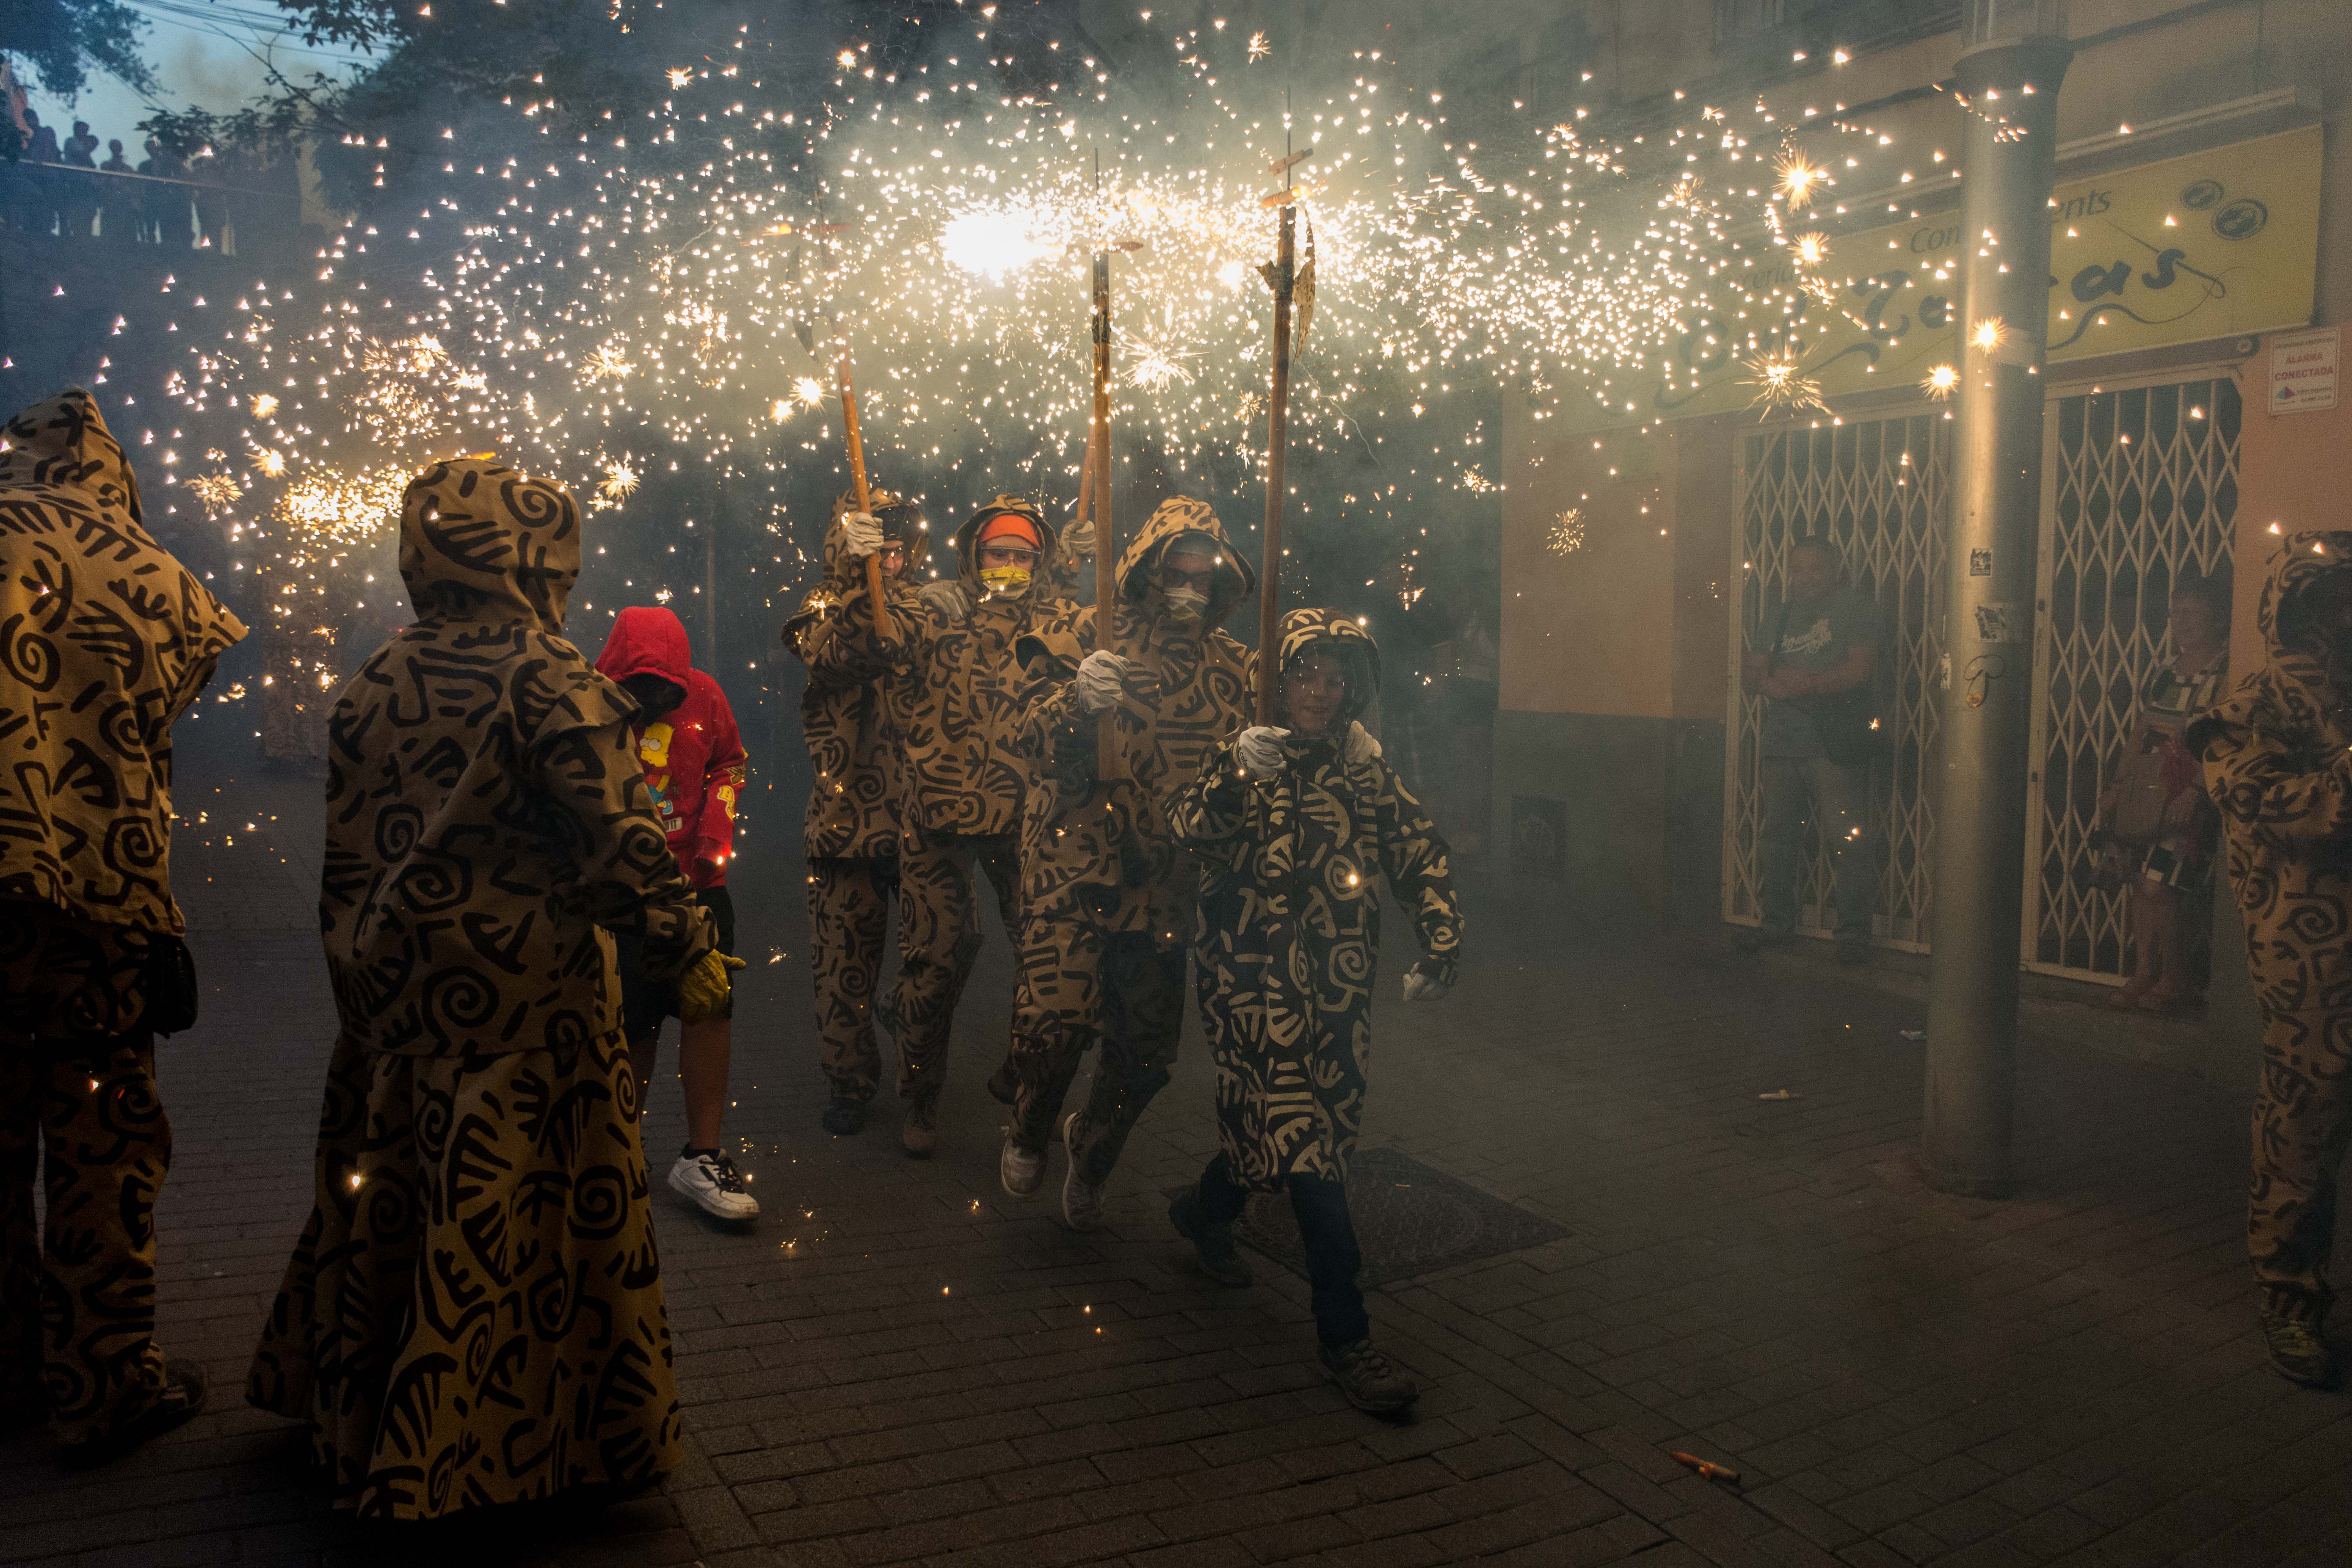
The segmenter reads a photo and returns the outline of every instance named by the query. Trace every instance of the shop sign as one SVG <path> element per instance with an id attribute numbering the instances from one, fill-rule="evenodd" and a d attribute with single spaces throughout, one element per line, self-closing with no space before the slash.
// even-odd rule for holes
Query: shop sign
<path id="1" fill-rule="evenodd" d="M 2322 130 L 2313 126 L 2060 185 L 2054 188 L 2047 343 L 2052 363 L 2306 325 L 2314 313 Z M 1818 384 L 1824 398 L 1922 382 L 1937 365 L 1958 364 L 1960 217 L 1954 212 L 1832 238 L 1825 272 L 1842 281 L 1832 304 L 1811 306 L 1791 342 L 1801 375 Z M 1757 393 L 1739 303 L 1728 298 L 1700 312 L 1664 356 L 1673 374 L 1654 372 L 1614 392 L 1610 408 L 1570 400 L 1561 416 L 1570 428 L 1723 413 L 1752 405 Z M 1754 294 L 1798 286 L 1794 266 L 1784 259 L 1744 273 Z"/>

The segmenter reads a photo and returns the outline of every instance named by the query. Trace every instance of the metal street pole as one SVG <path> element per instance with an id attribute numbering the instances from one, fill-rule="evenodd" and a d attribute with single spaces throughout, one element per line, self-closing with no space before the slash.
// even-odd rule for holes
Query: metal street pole
<path id="1" fill-rule="evenodd" d="M 2065 41 L 2063 0 L 1966 0 L 1954 93 L 1963 105 L 1961 303 L 1951 509 L 1948 535 L 1945 638 L 1935 777 L 1936 858 L 1925 1104 L 1919 1162 L 1927 1182 L 1940 1190 L 1993 1197 L 2011 1191 L 2032 635 L 2036 586 L 2056 95 L 2072 51 Z"/>

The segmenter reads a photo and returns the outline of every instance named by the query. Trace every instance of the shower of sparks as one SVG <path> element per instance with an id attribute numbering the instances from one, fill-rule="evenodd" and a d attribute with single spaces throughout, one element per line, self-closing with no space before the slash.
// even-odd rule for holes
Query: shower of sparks
<path id="1" fill-rule="evenodd" d="M 1566 556 L 1580 549 L 1585 542 L 1586 522 L 1580 509 L 1571 508 L 1559 513 L 1547 535 L 1546 542 L 1549 550 L 1556 555 Z"/>
<path id="2" fill-rule="evenodd" d="M 1417 421 L 1475 391 L 1525 396 L 1532 416 L 1637 423 L 1730 362 L 1747 366 L 1769 407 L 1820 402 L 1783 347 L 1844 308 L 1820 235 L 1790 236 L 1789 216 L 1833 183 L 1796 144 L 1868 129 L 1689 100 L 1689 121 L 1611 136 L 1588 119 L 1468 133 L 1455 109 L 1377 50 L 1357 54 L 1349 81 L 1300 96 L 1288 118 L 1239 67 L 1270 55 L 1268 38 L 1144 15 L 1143 26 L 1174 47 L 1169 109 L 1116 94 L 1093 68 L 1025 94 L 951 57 L 897 69 L 851 46 L 816 53 L 839 71 L 821 105 L 780 76 L 791 38 L 746 37 L 733 63 L 645 68 L 674 95 L 625 136 L 600 135 L 594 109 L 564 110 L 583 133 L 561 153 L 457 163 L 436 137 L 414 206 L 347 223 L 307 276 L 257 283 L 234 316 L 199 301 L 173 399 L 226 452 L 224 479 L 248 493 L 254 553 L 316 563 L 320 538 L 383 543 L 403 474 L 464 441 L 609 502 L 617 469 L 642 482 L 688 467 L 767 498 L 765 528 L 793 550 L 776 496 L 782 478 L 838 473 L 839 428 L 788 416 L 828 401 L 830 360 L 845 334 L 856 343 L 868 467 L 961 489 L 1072 498 L 1088 418 L 1088 258 L 1108 248 L 1115 284 L 1113 430 L 1197 494 L 1246 495 L 1263 474 L 1269 318 L 1255 279 L 1275 249 L 1277 215 L 1259 201 L 1286 137 L 1314 153 L 1315 331 L 1294 359 L 1289 418 L 1294 454 L 1353 455 L 1381 473 L 1311 512 L 1395 531 L 1443 498 L 1496 489 L 1492 428 L 1462 441 Z M 475 144 L 521 153 L 550 129 L 540 104 L 515 104 L 517 137 L 479 131 Z M 1397 570 L 1417 596 L 1405 545 Z M 659 580 L 625 584 L 640 603 Z"/>
<path id="3" fill-rule="evenodd" d="M 190 488 L 207 510 L 215 511 L 224 509 L 242 496 L 243 489 L 235 478 L 226 472 L 201 476 L 190 481 Z"/>
<path id="4" fill-rule="evenodd" d="M 641 480 L 637 469 L 625 459 L 608 462 L 596 493 L 608 503 L 617 504 L 635 492 Z"/>
<path id="5" fill-rule="evenodd" d="M 1757 390 L 1749 406 L 1759 406 L 1767 416 L 1776 409 L 1822 408 L 1821 383 L 1801 374 L 1793 360 L 1775 357 L 1755 357 L 1741 362 Z"/>
<path id="6" fill-rule="evenodd" d="M 1958 384 L 1959 372 L 1951 364 L 1940 364 L 1934 367 L 1921 384 L 1922 389 L 1931 397 L 1938 400 L 1948 399 Z"/>
<path id="7" fill-rule="evenodd" d="M 583 375 L 591 381 L 607 378 L 616 381 L 623 380 L 638 367 L 627 359 L 624 349 L 616 343 L 607 342 L 597 346 L 583 369 Z"/>
<path id="8" fill-rule="evenodd" d="M 1979 321 L 1970 331 L 1969 338 L 1971 345 L 1980 351 L 1990 351 L 1999 346 L 2006 332 L 2005 323 L 2000 318 L 1993 317 Z"/>
<path id="9" fill-rule="evenodd" d="M 1157 392 L 1173 385 L 1189 385 L 1193 378 L 1174 355 L 1154 345 L 1139 344 L 1136 348 L 1137 360 L 1129 374 L 1131 381 L 1136 386 Z"/>
<path id="10" fill-rule="evenodd" d="M 1791 152 L 1778 161 L 1776 167 L 1781 192 L 1790 210 L 1803 208 L 1811 204 L 1816 187 L 1826 181 L 1826 172 L 1809 162 L 1801 154 Z"/>

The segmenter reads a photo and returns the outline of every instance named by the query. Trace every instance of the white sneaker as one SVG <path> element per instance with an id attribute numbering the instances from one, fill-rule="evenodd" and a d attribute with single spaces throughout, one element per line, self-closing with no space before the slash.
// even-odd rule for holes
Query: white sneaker
<path id="1" fill-rule="evenodd" d="M 667 1181 L 671 1189 L 717 1218 L 732 1221 L 754 1220 L 761 1211 L 756 1201 L 748 1192 L 748 1178 L 739 1172 L 725 1153 L 681 1156 L 671 1168 Z"/>
<path id="2" fill-rule="evenodd" d="M 1103 1218 L 1101 1186 L 1086 1183 L 1080 1177 L 1080 1162 L 1074 1157 L 1069 1159 L 1062 1193 L 1063 1223 L 1072 1230 L 1085 1232 L 1098 1229 Z M 1066 1119 L 1061 1131 L 1066 1150 L 1075 1150 L 1081 1112 L 1073 1110 Z"/>
<path id="3" fill-rule="evenodd" d="M 1012 1196 L 1024 1198 L 1034 1194 L 1042 1184 L 1045 1163 L 1045 1153 L 1024 1149 L 1009 1133 L 1003 1147 L 1000 1161 L 1000 1178 L 1004 1190 Z"/>

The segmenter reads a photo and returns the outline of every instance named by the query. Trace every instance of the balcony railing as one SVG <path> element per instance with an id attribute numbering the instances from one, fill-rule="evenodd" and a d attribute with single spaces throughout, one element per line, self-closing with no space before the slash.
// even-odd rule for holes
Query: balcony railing
<path id="1" fill-rule="evenodd" d="M 229 255 L 254 253 L 292 240 L 299 227 L 300 198 L 297 191 L 267 189 L 233 182 L 115 172 L 70 164 L 22 162 L 0 164 L 0 227 L 36 236 L 179 249 L 214 248 Z"/>

